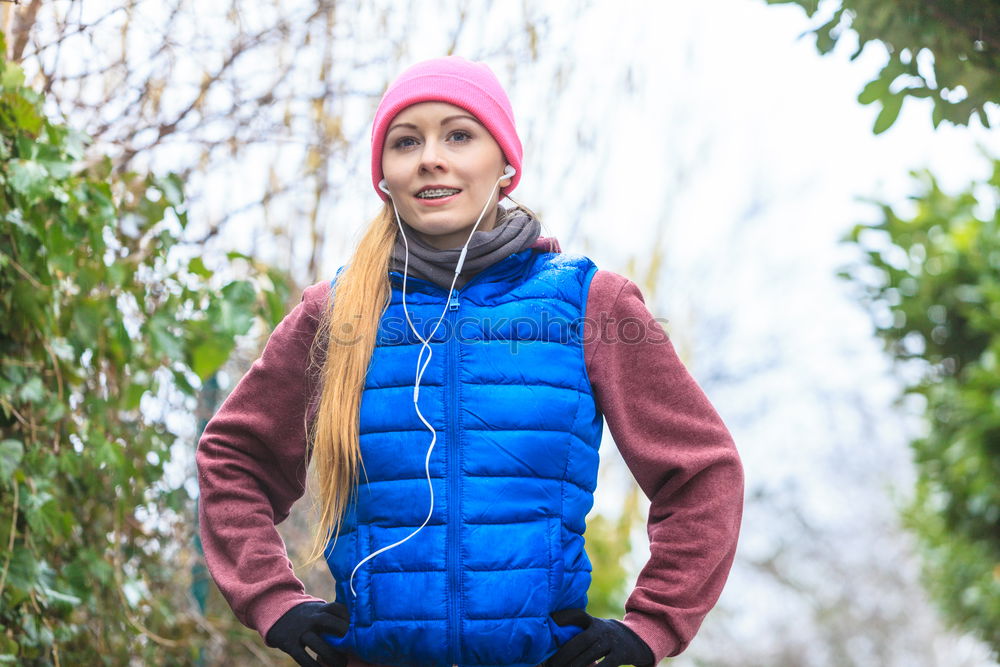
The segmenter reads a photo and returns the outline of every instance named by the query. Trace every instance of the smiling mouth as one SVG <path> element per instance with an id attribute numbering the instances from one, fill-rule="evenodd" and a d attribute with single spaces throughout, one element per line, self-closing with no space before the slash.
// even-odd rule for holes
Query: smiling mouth
<path id="1" fill-rule="evenodd" d="M 415 196 L 422 199 L 436 199 L 451 196 L 460 192 L 462 190 L 451 188 L 431 188 L 418 192 Z"/>

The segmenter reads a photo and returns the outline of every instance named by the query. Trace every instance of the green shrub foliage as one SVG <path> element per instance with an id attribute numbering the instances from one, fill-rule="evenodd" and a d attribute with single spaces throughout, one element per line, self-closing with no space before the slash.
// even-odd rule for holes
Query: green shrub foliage
<path id="1" fill-rule="evenodd" d="M 866 262 L 841 274 L 863 287 L 865 298 L 875 316 L 877 331 L 907 381 L 906 394 L 921 397 L 926 418 L 926 433 L 912 443 L 918 475 L 915 495 L 905 514 L 923 549 L 927 587 L 954 624 L 979 635 L 1000 657 L 1000 212 L 1000 161 L 994 161 L 992 177 L 956 195 L 944 194 L 930 172 L 914 172 L 920 183 L 920 193 L 913 198 L 916 213 L 910 218 L 899 217 L 889 206 L 881 205 L 882 219 L 878 224 L 856 226 L 845 240 L 865 250 Z"/>
<path id="2" fill-rule="evenodd" d="M 896 120 L 906 97 L 931 99 L 933 105 L 932 122 L 936 129 L 943 119 L 958 125 L 965 125 L 976 115 L 985 127 L 989 127 L 986 105 L 1000 101 L 1000 9 L 997 3 L 966 0 L 947 2 L 920 0 L 841 0 L 831 18 L 811 31 L 816 37 L 816 49 L 823 54 L 829 53 L 850 29 L 857 34 L 859 43 L 850 60 L 856 59 L 869 41 L 881 41 L 889 52 L 889 59 L 878 74 L 859 94 L 858 101 L 863 104 L 878 103 L 881 108 L 873 128 L 875 134 L 886 131 Z M 812 0 L 766 0 L 770 4 L 799 4 L 811 17 L 828 4 Z M 917 55 L 926 49 L 929 67 L 919 68 Z"/>
<path id="3" fill-rule="evenodd" d="M 196 388 L 226 360 L 239 336 L 249 331 L 256 317 L 275 324 L 283 311 L 289 287 L 276 273 L 249 268 L 249 279 L 224 282 L 199 258 L 176 261 L 178 240 L 186 224 L 181 181 L 176 176 L 114 175 L 109 159 L 83 161 L 87 137 L 45 118 L 41 96 L 24 85 L 24 73 L 15 63 L 0 62 L 0 434 L 0 661 L 21 665 L 192 664 L 208 632 L 188 592 L 192 557 L 192 501 L 180 482 L 167 483 L 164 473 L 177 439 L 165 420 L 171 409 L 192 409 Z M 7 52 L 0 33 L 0 54 Z"/>

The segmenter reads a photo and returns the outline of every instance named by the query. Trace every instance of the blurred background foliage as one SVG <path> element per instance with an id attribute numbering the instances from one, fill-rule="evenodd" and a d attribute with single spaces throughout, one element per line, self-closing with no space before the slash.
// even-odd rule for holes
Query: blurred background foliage
<path id="1" fill-rule="evenodd" d="M 819 53 L 830 54 L 844 35 L 857 36 L 857 47 L 850 57 L 854 61 L 869 42 L 876 41 L 884 45 L 890 56 L 878 75 L 865 86 L 857 98 L 861 104 L 880 104 L 881 110 L 874 123 L 873 132 L 879 135 L 894 124 L 906 98 L 927 99 L 932 102 L 932 121 L 935 128 L 944 120 L 966 126 L 973 115 L 989 128 L 985 105 L 996 104 L 1000 97 L 1000 10 L 996 3 L 977 0 L 890 0 L 837 0 L 821 3 L 816 0 L 766 0 L 770 4 L 799 4 L 811 18 L 822 14 L 824 22 L 811 30 Z"/>
<path id="2" fill-rule="evenodd" d="M 856 286 L 872 315 L 874 328 L 904 379 L 904 394 L 921 397 L 927 433 L 911 443 L 919 477 L 912 500 L 902 511 L 923 549 L 925 584 L 952 623 L 981 637 L 1000 659 L 1000 374 L 1000 162 L 994 158 L 992 176 L 951 195 L 942 191 L 934 174 L 927 170 L 914 171 L 913 216 L 901 216 L 886 202 L 872 201 L 881 213 L 879 222 L 857 225 L 842 239 L 865 258 L 839 274 Z M 936 129 L 943 120 L 966 126 L 974 115 L 988 128 L 987 107 L 1000 105 L 1000 5 L 993 2 L 974 2 L 844 0 L 822 5 L 829 17 L 812 31 L 819 53 L 830 53 L 849 29 L 856 33 L 858 44 L 850 59 L 856 58 L 868 42 L 878 40 L 890 54 L 878 76 L 866 85 L 857 98 L 861 104 L 882 104 L 872 132 L 879 134 L 894 124 L 906 97 L 931 100 L 931 120 Z M 769 4 L 799 3 L 811 18 L 821 13 L 821 4 L 810 0 L 768 0 Z"/>
<path id="3" fill-rule="evenodd" d="M 161 176 L 114 170 L 108 159 L 82 161 L 89 140 L 83 133 L 45 118 L 41 94 L 25 86 L 22 68 L 2 58 L 7 46 L 0 32 L 0 356 L 0 540 L 4 546 L 0 574 L 0 660 L 18 664 L 190 664 L 206 631 L 187 598 L 193 502 L 183 487 L 164 476 L 176 438 L 163 418 L 169 405 L 189 406 L 202 381 L 214 374 L 257 319 L 272 327 L 284 313 L 289 284 L 281 273 L 249 265 L 246 279 L 220 282 L 198 257 L 177 265 L 170 252 L 187 223 L 182 182 L 174 173 Z"/>
<path id="4" fill-rule="evenodd" d="M 991 178 L 954 195 L 943 192 L 931 172 L 912 172 L 921 189 L 914 199 L 916 214 L 903 217 L 883 203 L 881 222 L 856 225 L 844 240 L 866 251 L 866 261 L 845 271 L 844 276 L 862 289 L 878 334 L 908 383 L 905 392 L 922 398 L 928 433 L 912 443 L 919 476 L 914 498 L 905 511 L 907 522 L 919 537 L 925 559 L 925 581 L 951 621 L 978 634 L 1000 655 L 1000 434 L 1000 213 L 995 206 L 1000 199 L 1000 160 L 996 160 Z"/>

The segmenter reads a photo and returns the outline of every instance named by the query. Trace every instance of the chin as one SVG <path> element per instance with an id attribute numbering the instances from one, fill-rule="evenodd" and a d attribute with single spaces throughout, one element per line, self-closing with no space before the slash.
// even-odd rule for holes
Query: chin
<path id="1" fill-rule="evenodd" d="M 453 233 L 465 229 L 470 229 L 476 219 L 470 220 L 457 221 L 453 220 L 437 219 L 432 218 L 417 219 L 416 223 L 408 223 L 413 228 L 426 234 L 433 235 L 437 235 Z"/>

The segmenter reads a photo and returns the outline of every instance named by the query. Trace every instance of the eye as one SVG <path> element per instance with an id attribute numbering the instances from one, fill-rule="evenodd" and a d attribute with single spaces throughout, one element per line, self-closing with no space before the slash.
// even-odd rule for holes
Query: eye
<path id="1" fill-rule="evenodd" d="M 469 140 L 473 138 L 471 133 L 465 130 L 454 130 L 449 136 L 450 139 L 457 142 L 464 142 Z"/>
<path id="2" fill-rule="evenodd" d="M 416 145 L 417 141 L 416 139 L 410 136 L 404 136 L 393 140 L 392 145 L 391 143 L 392 148 L 399 149 L 404 149 Z"/>

